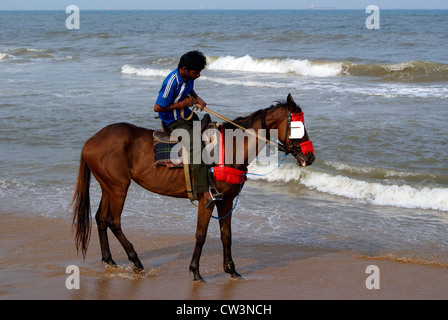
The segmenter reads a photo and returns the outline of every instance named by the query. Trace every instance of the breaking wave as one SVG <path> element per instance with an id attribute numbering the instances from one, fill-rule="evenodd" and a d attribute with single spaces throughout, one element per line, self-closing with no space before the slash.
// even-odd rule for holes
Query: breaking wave
<path id="1" fill-rule="evenodd" d="M 200 81 L 207 81 L 216 83 L 227 86 L 259 87 L 281 89 L 297 88 L 298 86 L 305 90 L 313 90 L 348 94 L 373 95 L 390 98 L 401 97 L 436 98 L 444 98 L 448 97 L 448 86 L 439 83 L 428 86 L 422 86 L 418 84 L 402 83 L 395 82 L 393 83 L 383 83 L 373 86 L 358 86 L 355 84 L 345 83 L 342 85 L 336 82 L 329 81 L 327 77 L 320 80 L 313 79 L 313 81 L 299 84 L 295 81 L 291 82 L 278 81 L 274 79 L 265 80 L 254 77 L 242 79 L 238 77 L 229 77 L 225 76 L 219 77 L 202 75 Z M 122 67 L 121 72 L 124 74 L 148 77 L 165 77 L 172 71 L 168 69 L 142 68 L 127 64 Z"/>
<path id="2" fill-rule="evenodd" d="M 433 210 L 448 211 L 448 188 L 442 187 L 433 187 L 418 185 L 387 183 L 383 180 L 373 181 L 362 177 L 354 176 L 349 177 L 344 174 L 322 172 L 311 169 L 303 169 L 291 164 L 292 165 L 284 165 L 270 174 L 265 176 L 259 176 L 249 175 L 248 178 L 254 180 L 262 179 L 271 182 L 280 182 L 297 183 L 317 191 L 351 199 L 364 203 L 381 206 L 391 206 L 405 208 L 429 209 Z M 249 167 L 249 172 L 259 174 L 275 169 L 275 167 L 253 163 Z M 396 171 L 386 170 L 385 175 L 400 175 L 407 173 Z"/>
<path id="3" fill-rule="evenodd" d="M 331 77 L 339 75 L 343 72 L 343 62 L 325 62 L 311 61 L 306 59 L 302 60 L 294 59 L 255 59 L 248 55 L 241 57 L 228 56 L 220 57 L 207 57 L 208 69 L 213 70 L 241 71 L 248 72 L 273 73 L 278 73 L 285 74 L 290 73 L 302 76 L 325 77 Z"/>
<path id="4" fill-rule="evenodd" d="M 124 74 L 134 75 L 143 76 L 152 76 L 165 77 L 173 70 L 163 69 L 142 68 L 135 67 L 127 64 L 122 67 L 121 72 Z"/>
<path id="5" fill-rule="evenodd" d="M 256 59 L 248 55 L 241 57 L 228 56 L 214 57 L 207 57 L 207 69 L 210 70 L 234 72 L 257 73 L 290 74 L 303 77 L 329 77 L 344 76 L 369 77 L 381 80 L 387 82 L 405 82 L 409 83 L 418 82 L 444 82 L 448 81 L 448 65 L 435 62 L 416 60 L 411 61 L 387 64 L 361 64 L 344 61 L 319 61 L 304 59 Z M 122 67 L 122 73 L 143 76 L 166 76 L 171 70 L 166 69 L 138 68 L 127 64 Z"/>
<path id="6" fill-rule="evenodd" d="M 351 76 L 374 77 L 386 81 L 409 82 L 433 82 L 448 81 L 448 65 L 435 62 L 416 60 L 387 64 L 361 64 L 344 61 L 315 61 L 306 59 L 302 60 L 292 59 L 255 59 L 248 55 L 241 57 L 226 56 L 222 57 L 208 57 L 208 69 L 212 70 L 254 72 L 293 74 L 301 76 L 318 77 L 330 77 L 347 75 Z"/>

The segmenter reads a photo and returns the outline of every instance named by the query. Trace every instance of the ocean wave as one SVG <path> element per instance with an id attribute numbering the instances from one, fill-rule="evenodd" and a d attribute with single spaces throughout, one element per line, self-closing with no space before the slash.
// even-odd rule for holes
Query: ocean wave
<path id="1" fill-rule="evenodd" d="M 201 80 L 213 82 L 224 85 L 232 86 L 233 85 L 239 86 L 258 87 L 283 88 L 284 84 L 272 82 L 255 81 L 245 80 L 244 81 L 238 80 L 229 79 L 212 77 L 206 76 L 201 76 Z M 124 74 L 141 76 L 150 77 L 165 77 L 173 70 L 164 69 L 142 68 L 136 67 L 127 64 L 122 67 L 121 72 Z"/>
<path id="2" fill-rule="evenodd" d="M 387 64 L 361 64 L 345 61 L 322 61 L 303 59 L 279 59 L 275 58 L 259 59 L 255 59 L 248 55 L 241 57 L 228 56 L 214 57 L 207 57 L 208 70 L 231 71 L 240 71 L 254 73 L 294 74 L 307 77 L 326 77 L 347 76 L 380 78 L 382 81 L 401 82 L 437 82 L 448 81 L 448 65 L 430 61 L 414 60 L 403 62 Z"/>
<path id="3" fill-rule="evenodd" d="M 369 86 L 347 85 L 342 86 L 331 83 L 327 83 L 325 89 L 329 91 L 351 94 L 373 96 L 377 96 L 387 98 L 407 97 L 428 98 L 448 98 L 448 87 L 439 84 L 428 86 L 423 86 L 419 84 L 399 83 L 388 83 L 381 83 L 375 86 Z"/>
<path id="4" fill-rule="evenodd" d="M 218 57 L 207 57 L 208 69 L 212 70 L 229 71 L 238 71 L 264 73 L 276 73 L 285 74 L 292 73 L 302 76 L 325 77 L 331 77 L 339 75 L 343 72 L 343 62 L 325 62 L 311 61 L 306 59 L 302 60 L 294 59 L 255 59 L 248 55 L 241 57 L 228 56 Z"/>
<path id="5" fill-rule="evenodd" d="M 131 65 L 125 64 L 127 65 L 122 66 L 121 72 L 124 74 L 154 77 L 152 76 L 165 77 L 173 70 L 163 69 L 142 68 L 135 67 Z"/>
<path id="6" fill-rule="evenodd" d="M 293 73 L 301 76 L 324 77 L 330 77 L 338 75 L 342 70 L 342 63 L 336 62 L 323 63 L 319 62 L 312 62 L 308 60 L 297 60 L 289 59 L 285 60 L 273 59 L 254 59 L 249 56 L 238 58 L 228 56 L 216 58 L 207 57 L 207 64 L 206 69 L 210 70 L 227 71 L 240 71 L 252 73 L 271 73 L 284 74 Z M 134 67 L 134 66 L 127 64 L 122 67 L 122 73 L 129 74 L 135 74 L 141 76 L 165 76 L 172 70 Z M 266 86 L 266 83 L 261 83 L 251 84 L 250 81 L 243 84 Z M 202 79 L 214 80 L 216 79 L 203 76 Z M 231 80 L 231 84 L 235 84 L 235 82 Z"/>
<path id="7" fill-rule="evenodd" d="M 448 211 L 448 188 L 439 187 L 413 186 L 406 184 L 401 185 L 395 184 L 388 184 L 372 181 L 360 180 L 354 177 L 350 177 L 343 175 L 322 172 L 300 168 L 293 165 L 284 165 L 269 175 L 261 176 L 248 175 L 248 178 L 254 180 L 262 179 L 271 182 L 291 182 L 300 184 L 317 191 L 347 198 L 362 202 L 380 206 L 392 206 L 404 208 L 412 208 Z M 252 163 L 249 167 L 249 172 L 259 174 L 271 171 L 275 167 Z M 402 173 L 398 172 L 390 172 L 387 174 L 401 175 Z"/>
<path id="8" fill-rule="evenodd" d="M 372 64 L 370 65 L 344 62 L 343 67 L 346 73 L 353 76 L 376 77 L 386 81 L 409 82 L 433 82 L 448 81 L 448 65 L 435 62 L 416 60 L 412 60 L 410 61 L 387 64 Z"/>
<path id="9" fill-rule="evenodd" d="M 205 76 L 201 76 L 201 80 L 209 81 L 228 86 L 236 86 L 255 87 L 276 88 L 281 89 L 290 86 L 287 84 L 275 82 L 270 81 L 270 82 L 259 81 L 243 80 L 245 81 L 229 79 L 212 77 Z"/>
<path id="10" fill-rule="evenodd" d="M 52 50 L 44 49 L 38 49 L 23 47 L 17 47 L 15 48 L 4 48 L 3 52 L 0 52 L 0 61 L 8 60 L 15 61 L 24 62 L 33 61 L 34 59 L 38 60 L 46 58 L 55 58 Z"/>
<path id="11" fill-rule="evenodd" d="M 346 83 L 341 84 L 327 79 L 318 80 L 315 78 L 309 82 L 305 82 L 301 80 L 293 81 L 287 83 L 270 79 L 269 81 L 257 80 L 257 78 L 249 79 L 242 79 L 231 77 L 222 77 L 208 76 L 202 75 L 200 81 L 207 81 L 216 83 L 227 86 L 234 86 L 255 87 L 281 89 L 295 89 L 300 88 L 304 90 L 317 91 L 321 90 L 328 92 L 374 96 L 378 96 L 387 98 L 406 97 L 431 98 L 444 98 L 448 97 L 448 88 L 439 84 L 435 85 L 427 86 L 416 85 L 407 83 L 384 83 L 374 86 L 359 86 L 354 84 Z M 134 66 L 127 64 L 121 68 L 121 72 L 125 74 L 149 77 L 166 77 L 172 70 L 166 69 L 144 68 Z"/>
<path id="12" fill-rule="evenodd" d="M 437 175 L 432 173 L 420 172 L 413 172 L 394 169 L 381 168 L 377 167 L 367 166 L 358 166 L 347 164 L 342 162 L 328 161 L 323 161 L 323 165 L 335 169 L 338 173 L 346 175 L 362 175 L 374 179 L 396 179 L 413 178 L 424 179 L 437 180 Z"/>
<path id="13" fill-rule="evenodd" d="M 12 53 L 15 56 L 21 57 L 25 57 L 44 58 L 51 58 L 55 57 L 51 54 L 53 50 L 43 49 L 37 49 L 31 48 L 21 47 L 13 50 Z"/>
<path id="14" fill-rule="evenodd" d="M 291 74 L 303 77 L 313 77 L 328 78 L 340 76 L 365 77 L 376 78 L 386 82 L 401 82 L 408 83 L 431 82 L 443 82 L 448 81 L 448 65 L 440 63 L 420 60 L 414 60 L 403 62 L 387 64 L 362 64 L 345 61 L 320 61 L 304 59 L 280 59 L 276 58 L 256 59 L 248 55 L 240 57 L 230 56 L 223 56 L 217 57 L 207 56 L 207 70 L 220 71 L 255 73 Z M 134 74 L 144 76 L 165 76 L 172 70 L 145 68 L 137 68 L 127 64 L 122 68 L 122 72 L 128 74 Z"/>

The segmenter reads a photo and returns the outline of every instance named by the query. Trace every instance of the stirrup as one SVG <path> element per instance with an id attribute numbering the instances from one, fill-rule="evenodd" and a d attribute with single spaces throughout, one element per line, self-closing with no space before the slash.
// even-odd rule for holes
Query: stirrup
<path id="1" fill-rule="evenodd" d="M 209 191 L 211 196 L 211 199 L 207 199 L 207 201 L 205 207 L 207 209 L 212 209 L 218 199 L 220 202 L 223 198 L 223 194 L 221 193 L 212 193 L 212 191 Z M 216 192 L 217 190 L 213 188 Z"/>
<path id="2" fill-rule="evenodd" d="M 214 187 L 209 187 L 209 192 L 211 196 L 212 201 L 222 200 L 223 198 L 223 194 L 218 192 L 218 190 Z"/>

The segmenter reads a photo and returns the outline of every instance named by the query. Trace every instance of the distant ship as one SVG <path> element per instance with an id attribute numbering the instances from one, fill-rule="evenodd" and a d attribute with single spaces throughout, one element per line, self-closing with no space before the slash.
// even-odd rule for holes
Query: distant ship
<path id="1" fill-rule="evenodd" d="M 319 5 L 318 5 L 310 5 L 308 8 L 312 10 L 326 10 L 337 9 L 333 6 Z"/>

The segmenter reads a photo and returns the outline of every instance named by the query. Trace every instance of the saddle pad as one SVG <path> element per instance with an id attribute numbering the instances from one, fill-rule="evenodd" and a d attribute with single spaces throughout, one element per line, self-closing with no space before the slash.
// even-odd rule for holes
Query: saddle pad
<path id="1" fill-rule="evenodd" d="M 183 168 L 182 159 L 182 148 L 178 145 L 173 143 L 169 143 L 155 142 L 154 150 L 155 156 L 155 166 L 166 166 L 174 168 Z M 178 156 L 176 163 L 173 163 L 171 159 L 171 153 L 173 148 L 176 148 L 176 150 L 173 150 Z"/>
<path id="2" fill-rule="evenodd" d="M 174 139 L 169 136 L 165 131 L 161 130 L 157 130 L 153 132 L 153 138 L 158 142 L 170 144 L 175 144 L 179 142 L 177 139 Z"/>

